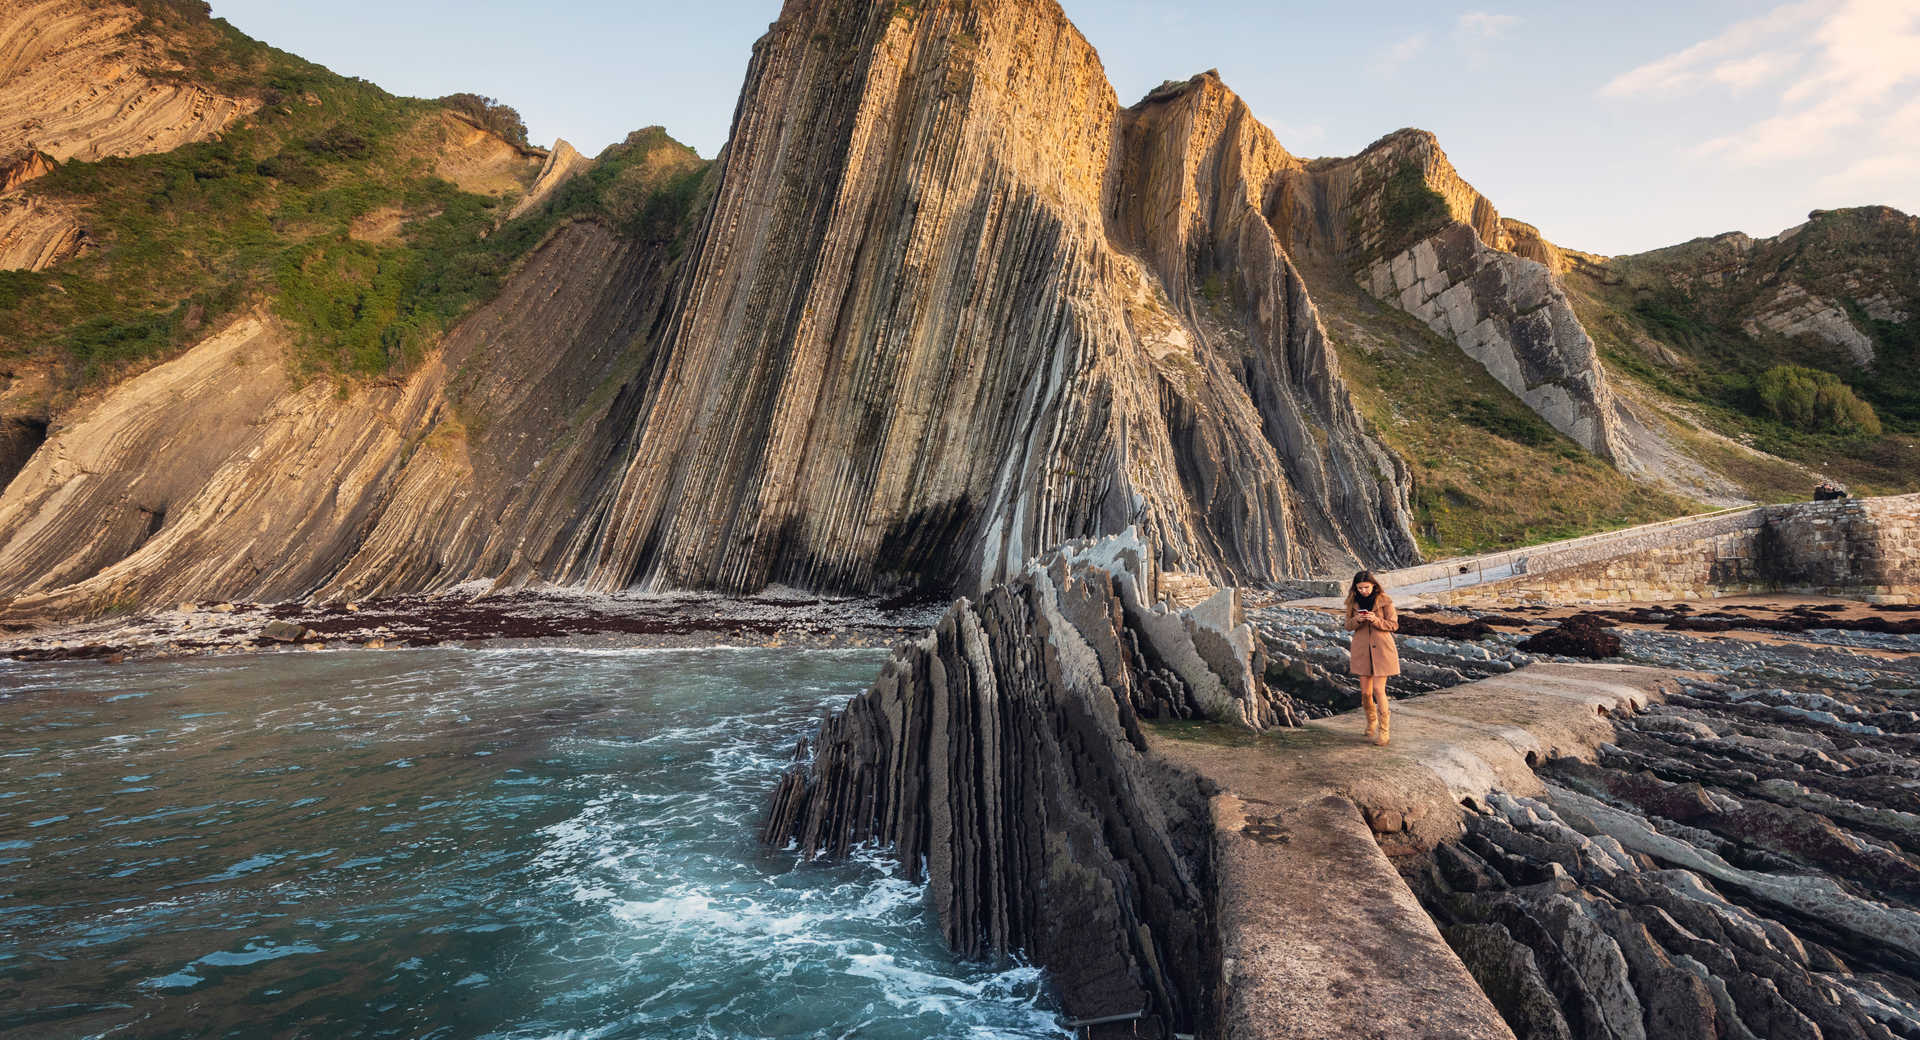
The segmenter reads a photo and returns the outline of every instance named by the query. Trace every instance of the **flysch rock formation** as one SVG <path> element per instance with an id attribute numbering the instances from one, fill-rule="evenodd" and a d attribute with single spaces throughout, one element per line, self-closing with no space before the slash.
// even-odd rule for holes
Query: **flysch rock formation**
<path id="1" fill-rule="evenodd" d="M 166 55 L 164 41 L 134 31 L 142 17 L 134 6 L 82 0 L 17 0 L 0 9 L 0 270 L 41 270 L 82 253 L 92 239 L 70 206 L 37 198 L 19 189 L 68 159 L 94 160 L 162 152 L 211 136 L 259 106 L 259 99 L 221 95 L 209 88 L 168 74 L 182 71 Z"/>
<path id="2" fill-rule="evenodd" d="M 1556 248 L 1529 225 L 1501 217 L 1494 204 L 1460 177 L 1430 132 L 1404 129 L 1379 140 L 1358 156 L 1300 164 L 1284 178 L 1266 204 L 1289 249 L 1330 260 L 1339 270 L 1358 265 L 1359 282 L 1375 297 L 1410 314 L 1453 342 L 1551 425 L 1591 452 L 1632 470 L 1642 469 L 1621 428 L 1625 420 L 1611 394 L 1594 345 L 1575 315 L 1556 273 L 1575 261 L 1599 259 Z M 1404 166 L 1416 172 L 1418 184 L 1440 196 L 1448 222 L 1413 242 L 1403 241 L 1408 229 L 1394 226 L 1394 180 Z"/>
<path id="3" fill-rule="evenodd" d="M 473 575 L 564 574 L 596 536 L 590 524 L 606 511 L 596 492 L 616 477 L 620 432 L 630 424 L 635 396 L 628 381 L 648 355 L 634 347 L 665 305 L 667 244 L 628 242 L 596 222 L 565 224 L 531 255 L 503 293 L 456 329 L 442 348 L 406 379 L 363 385 L 342 399 L 330 383 L 292 381 L 286 333 L 265 315 L 248 316 L 185 353 L 72 410 L 44 434 L 45 441 L 0 495 L 0 598 L 12 600 L 3 614 L 19 622 L 195 598 L 294 600 L 324 589 L 356 594 L 434 587 Z"/>
<path id="4" fill-rule="evenodd" d="M 1154 141 L 1123 149 L 1128 127 L 1093 50 L 1051 1 L 905 4 L 844 0 L 790 5 L 756 49 L 717 187 L 665 348 L 672 355 L 649 402 L 594 584 L 752 588 L 768 582 L 857 588 L 907 584 L 983 588 L 1018 571 L 1024 559 L 1071 539 L 1139 525 L 1170 565 L 1239 584 L 1413 554 L 1403 478 L 1330 383 L 1339 367 L 1271 231 L 1230 211 L 1223 222 L 1190 219 L 1232 202 L 1235 164 L 1193 163 L 1163 172 L 1162 198 L 1187 201 L 1155 210 L 1126 187 L 1155 176 L 1128 167 L 1131 154 L 1157 152 Z M 1222 323 L 1240 335 L 1210 335 L 1192 318 L 1193 263 L 1207 256 L 1244 255 L 1245 295 Z M 1165 146 L 1174 155 L 1213 145 L 1204 135 Z"/>
<path id="5" fill-rule="evenodd" d="M 1887 1038 L 1920 1034 L 1920 919 L 1911 712 L 1904 708 L 1915 670 L 1906 658 L 1875 659 L 1825 652 L 1844 659 L 1828 680 L 1796 673 L 1782 689 L 1779 659 L 1727 668 L 1727 681 L 1685 677 L 1665 704 L 1615 718 L 1617 736 L 1590 761 L 1543 760 L 1544 790 L 1529 796 L 1495 791 L 1467 813 L 1464 840 L 1443 846 L 1410 877 L 1452 944 L 1519 1036 L 1639 1038 Z"/>
<path id="6" fill-rule="evenodd" d="M 12 156 L 31 148 L 59 163 L 75 158 L 87 161 L 165 151 L 210 136 L 259 106 L 258 98 L 227 96 L 203 85 L 168 74 L 181 71 L 166 55 L 164 41 L 132 31 L 142 21 L 139 11 L 130 4 L 101 3 L 96 0 L 11 0 L 0 12 L 0 156 Z"/>
<path id="7" fill-rule="evenodd" d="M 274 598 L 439 590 L 472 581 L 753 590 L 774 581 L 834 591 L 980 590 L 1062 542 L 1139 526 L 1165 566 L 1227 585 L 1413 560 L 1405 467 L 1363 429 L 1303 283 L 1257 208 L 1266 155 L 1285 154 L 1224 89 L 1191 102 L 1192 115 L 1121 111 L 1094 52 L 1050 0 L 924 4 L 792 3 L 756 48 L 730 142 L 708 177 L 691 232 L 649 265 L 612 260 L 616 241 L 585 267 L 556 267 L 557 244 L 525 264 L 499 299 L 452 332 L 444 355 L 395 385 L 359 386 L 327 417 L 314 389 L 284 386 L 297 414 L 364 435 L 326 445 L 341 456 L 297 465 L 264 446 L 277 421 L 253 422 L 230 458 L 189 406 L 143 407 L 214 342 L 111 390 L 88 412 L 58 416 L 39 457 L 0 494 L 0 593 L 22 617 L 196 598 Z M 59 490 L 61 459 L 87 455 L 90 492 Z M 97 537 L 136 513 L 150 518 L 151 536 Z M 1195 286 L 1225 270 L 1232 298 L 1207 301 Z M 136 431 L 102 440 L 98 424 L 123 411 Z M 215 509 L 186 507 L 216 485 L 235 495 Z M 323 504 L 323 519 L 286 520 L 293 503 Z M 525 378 L 526 358 L 567 378 Z M 493 389 L 458 402 L 450 395 L 466 384 Z"/>
<path id="8" fill-rule="evenodd" d="M 90 247 L 92 240 L 69 205 L 33 196 L 23 191 L 0 195 L 0 270 L 19 270 L 38 271 L 81 254 Z"/>
<path id="9" fill-rule="evenodd" d="M 925 877 L 949 943 L 967 957 L 1020 950 L 1053 973 L 1069 1017 L 1088 1019 L 1147 1012 L 1125 1028 L 1193 1033 L 1206 1018 L 1215 957 L 1210 916 L 1209 809 L 1206 785 L 1147 756 L 1140 718 L 1215 718 L 1258 727 L 1291 721 L 1290 702 L 1263 687 L 1256 640 L 1231 590 L 1184 612 L 1159 603 L 1153 549 L 1132 531 L 1028 562 L 1020 573 L 975 601 L 958 599 L 926 636 L 896 652 L 873 687 L 827 720 L 773 797 L 763 837 L 804 854 L 842 855 L 864 841 L 891 847 L 904 874 Z"/>
<path id="10" fill-rule="evenodd" d="M 1391 301 L 1455 343 L 1552 426 L 1588 450 L 1613 462 L 1627 462 L 1618 417 L 1594 346 L 1548 266 L 1487 246 L 1468 224 L 1455 223 L 1392 258 L 1378 262 L 1366 271 L 1368 289 L 1378 298 Z"/>

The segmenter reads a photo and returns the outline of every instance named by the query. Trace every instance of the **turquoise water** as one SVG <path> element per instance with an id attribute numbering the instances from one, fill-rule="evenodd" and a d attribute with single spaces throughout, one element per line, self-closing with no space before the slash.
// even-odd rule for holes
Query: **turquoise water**
<path id="1" fill-rule="evenodd" d="M 870 682 L 883 656 L 871 650 L 573 651 L 541 650 L 294 653 L 124 665 L 0 663 L 0 1034 L 11 1036 L 712 1037 L 999 1038 L 1061 1036 L 1042 975 L 1026 965 L 961 963 L 944 949 L 920 887 L 894 878 L 878 855 L 839 865 L 802 864 L 755 841 L 765 796 L 813 721 Z"/>

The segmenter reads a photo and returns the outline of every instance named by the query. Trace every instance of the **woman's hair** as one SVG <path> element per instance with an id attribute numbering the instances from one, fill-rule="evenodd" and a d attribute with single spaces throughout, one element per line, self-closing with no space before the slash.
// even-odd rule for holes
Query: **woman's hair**
<path id="1" fill-rule="evenodd" d="M 1366 609 L 1371 609 L 1372 603 L 1385 593 L 1384 587 L 1370 570 L 1361 570 L 1356 573 L 1350 583 L 1345 602 L 1347 609 L 1352 611 L 1361 606 L 1357 586 L 1363 582 L 1372 583 L 1373 593 L 1366 605 Z"/>

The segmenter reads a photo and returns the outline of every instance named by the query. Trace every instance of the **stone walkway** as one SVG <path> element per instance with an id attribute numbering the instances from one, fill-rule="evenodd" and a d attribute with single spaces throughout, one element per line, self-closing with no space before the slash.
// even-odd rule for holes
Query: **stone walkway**
<path id="1" fill-rule="evenodd" d="M 1513 1036 L 1397 873 L 1390 856 L 1415 855 L 1460 835 L 1462 800 L 1483 799 L 1493 788 L 1532 796 L 1544 790 L 1530 765 L 1556 755 L 1586 758 L 1613 735 L 1607 715 L 1637 709 L 1660 697 L 1671 673 L 1624 665 L 1543 664 L 1394 705 L 1392 745 L 1382 748 L 1364 742 L 1364 718 L 1357 712 L 1258 735 L 1209 724 L 1165 724 L 1150 728 L 1153 752 L 1213 779 L 1223 792 L 1213 800 L 1220 925 L 1229 991 L 1222 995 L 1227 1036 L 1234 1038 L 1500 1038 Z"/>

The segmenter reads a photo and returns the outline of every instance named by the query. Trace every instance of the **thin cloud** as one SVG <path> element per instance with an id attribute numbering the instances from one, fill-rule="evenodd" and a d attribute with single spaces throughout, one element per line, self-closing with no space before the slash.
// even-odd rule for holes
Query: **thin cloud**
<path id="1" fill-rule="evenodd" d="M 1491 40 L 1503 35 L 1520 21 L 1518 16 L 1480 11 L 1469 11 L 1458 16 L 1455 25 L 1455 32 L 1464 37 Z"/>
<path id="2" fill-rule="evenodd" d="M 1399 40 L 1375 56 L 1369 63 L 1369 70 L 1378 75 L 1390 75 L 1411 61 L 1426 49 L 1427 37 L 1425 33 L 1417 33 Z"/>
<path id="3" fill-rule="evenodd" d="M 1825 0 L 1785 5 L 1732 26 L 1720 35 L 1623 73 L 1601 88 L 1602 96 L 1673 99 L 1707 89 L 1750 91 L 1768 84 L 1775 95 L 1772 114 L 1696 146 L 1695 155 L 1751 165 L 1829 156 L 1840 137 L 1865 138 L 1873 155 L 1855 164 L 1864 173 L 1907 170 L 1920 155 L 1920 138 L 1900 131 L 1900 120 L 1888 117 L 1888 108 L 1920 89 L 1920 0 Z"/>

